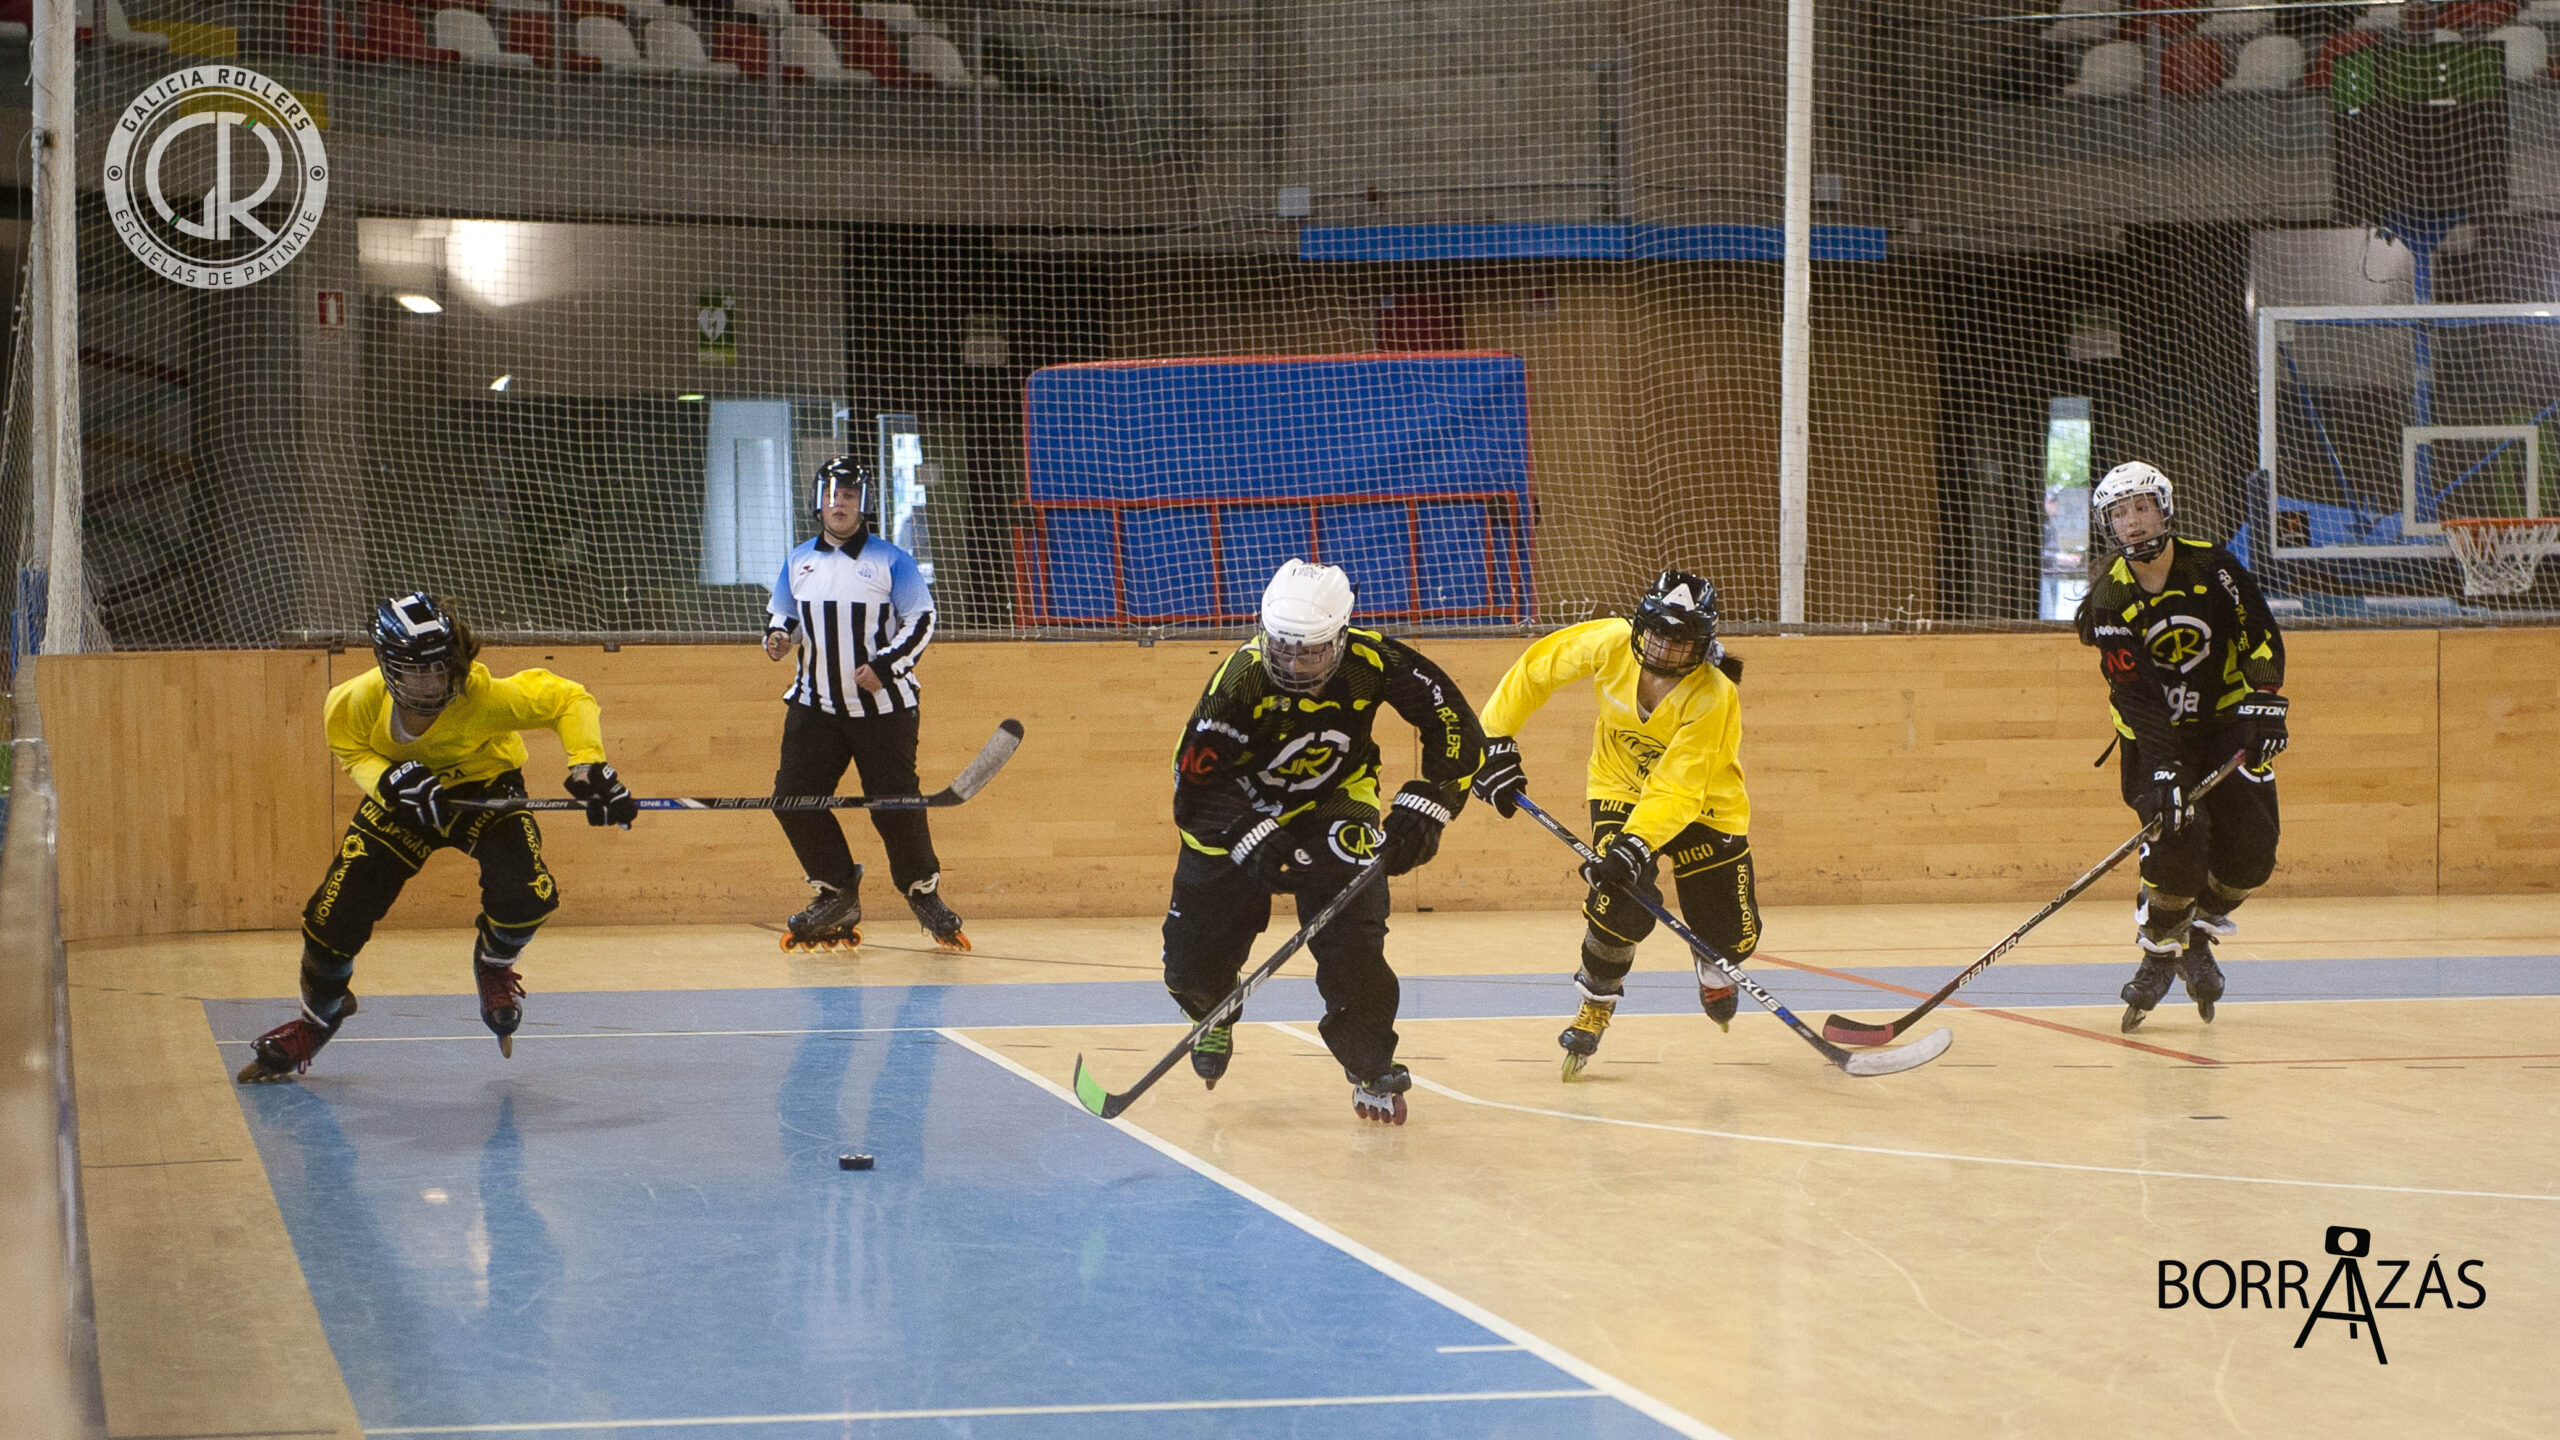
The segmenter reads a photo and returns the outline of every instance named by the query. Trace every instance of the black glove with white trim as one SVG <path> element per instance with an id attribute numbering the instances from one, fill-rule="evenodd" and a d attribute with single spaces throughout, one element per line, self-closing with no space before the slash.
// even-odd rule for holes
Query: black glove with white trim
<path id="1" fill-rule="evenodd" d="M 428 768 L 418 761 L 406 761 L 383 774 L 377 785 L 378 792 L 397 817 L 415 828 L 442 835 L 451 820 L 440 779 Z"/>
<path id="2" fill-rule="evenodd" d="M 1229 858 L 1271 893 L 1295 895 L 1302 886 L 1311 883 L 1315 861 L 1277 821 L 1266 818 L 1257 823 L 1229 846 Z"/>
<path id="3" fill-rule="evenodd" d="M 1595 888 L 1615 887 L 1632 891 L 1654 857 L 1653 848 L 1639 837 L 1621 832 L 1598 858 L 1582 866 L 1582 877 Z"/>
<path id="4" fill-rule="evenodd" d="M 2252 692 L 2233 710 L 2234 720 L 2240 726 L 2239 741 L 2247 753 L 2246 764 L 2253 769 L 2263 768 L 2286 749 L 2289 742 L 2286 716 L 2288 705 L 2286 697 L 2272 690 L 2257 690 Z"/>
<path id="5" fill-rule="evenodd" d="M 2150 778 L 2154 815 L 2160 826 L 2159 835 L 2163 838 L 2178 835 L 2195 822 L 2195 813 L 2192 780 L 2184 765 L 2174 762 L 2161 762 L 2154 765 Z"/>
<path id="6" fill-rule="evenodd" d="M 1518 798 L 1525 793 L 1525 777 L 1516 740 L 1508 736 L 1489 736 L 1485 739 L 1481 764 L 1472 781 L 1472 792 L 1479 799 L 1494 806 L 1499 816 L 1506 819 L 1516 813 Z"/>
<path id="7" fill-rule="evenodd" d="M 1404 875 L 1435 858 L 1443 829 L 1455 817 L 1437 786 L 1419 780 L 1407 782 L 1398 792 L 1383 822 L 1384 839 L 1377 862 L 1385 867 L 1388 876 Z"/>
<path id="8" fill-rule="evenodd" d="M 586 801 L 586 814 L 591 827 L 615 825 L 627 830 L 639 812 L 637 802 L 609 763 L 582 763 L 570 768 L 564 786 L 571 796 Z"/>

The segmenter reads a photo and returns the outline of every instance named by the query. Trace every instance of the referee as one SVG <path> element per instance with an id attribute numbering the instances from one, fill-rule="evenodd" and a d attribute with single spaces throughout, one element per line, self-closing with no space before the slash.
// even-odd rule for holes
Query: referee
<path id="1" fill-rule="evenodd" d="M 813 507 L 821 533 L 790 552 L 773 587 L 764 652 L 778 662 L 798 643 L 798 675 L 789 690 L 774 794 L 779 797 L 832 796 L 849 764 L 857 769 L 864 794 L 875 797 L 920 795 L 916 763 L 919 729 L 917 660 L 933 635 L 936 607 L 914 557 L 869 530 L 878 484 L 868 465 L 838 456 L 817 471 Z M 853 861 L 841 823 L 828 811 L 775 811 L 817 899 L 788 920 L 785 950 L 850 949 L 859 944 L 861 866 Z M 888 854 L 892 882 L 940 948 L 970 950 L 960 919 L 939 897 L 940 869 L 924 809 L 874 809 L 870 816 Z"/>

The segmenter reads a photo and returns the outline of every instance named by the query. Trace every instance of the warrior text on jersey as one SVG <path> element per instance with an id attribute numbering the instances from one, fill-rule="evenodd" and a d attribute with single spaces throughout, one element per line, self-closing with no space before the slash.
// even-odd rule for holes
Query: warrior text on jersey
<path id="1" fill-rule="evenodd" d="M 379 778 L 396 764 L 413 760 L 424 764 L 447 786 L 489 780 L 524 766 L 528 754 L 518 732 L 546 728 L 558 733 L 570 765 L 605 762 L 598 703 L 581 685 L 542 669 L 527 669 L 503 678 L 493 677 L 485 664 L 474 663 L 457 697 L 415 741 L 402 742 L 390 732 L 393 706 L 380 668 L 374 668 L 331 689 L 325 701 L 325 735 L 332 752 L 358 785 L 379 800 Z"/>
<path id="2" fill-rule="evenodd" d="M 1292 694 L 1272 684 L 1262 662 L 1259 636 L 1231 655 L 1213 675 L 1186 729 L 1177 758 L 1176 822 L 1187 846 L 1216 855 L 1261 818 L 1286 820 L 1333 796 L 1343 795 L 1375 810 L 1380 752 L 1371 732 L 1379 704 L 1390 705 L 1421 733 L 1421 778 L 1437 787 L 1451 814 L 1463 806 L 1468 782 L 1481 761 L 1482 734 L 1458 690 L 1442 670 L 1410 648 L 1375 631 L 1349 629 L 1347 653 L 1335 676 L 1314 694 Z"/>
<path id="3" fill-rule="evenodd" d="M 2136 740 L 2150 756 L 2177 754 L 2254 690 L 2278 690 L 2284 678 L 2284 642 L 2254 577 L 2229 552 L 2203 541 L 2176 540 L 2167 579 L 2157 595 L 2144 591 L 2126 559 L 2116 558 L 2094 583 L 2078 614 L 2082 641 L 2099 649 L 2119 734 Z"/>
<path id="4" fill-rule="evenodd" d="M 842 548 L 821 537 L 802 543 L 788 555 L 772 590 L 769 628 L 788 633 L 800 642 L 798 674 L 785 699 L 827 712 L 850 716 L 880 716 L 915 708 L 919 695 L 913 667 L 933 633 L 935 606 L 928 586 L 913 556 L 887 541 L 867 535 Z M 867 691 L 856 680 L 856 671 L 868 664 L 885 688 L 878 692 Z"/>
<path id="5" fill-rule="evenodd" d="M 1632 805 L 1624 830 L 1658 848 L 1694 821 L 1731 836 L 1748 834 L 1750 813 L 1739 757 L 1741 734 L 1739 694 L 1732 682 L 1712 664 L 1701 665 L 1681 680 L 1649 714 L 1639 713 L 1638 686 L 1644 672 L 1631 646 L 1632 623 L 1615 616 L 1568 627 L 1534 642 L 1506 675 L 1481 713 L 1487 733 L 1512 736 L 1561 687 L 1590 677 L 1600 706 L 1588 768 L 1588 798 Z"/>

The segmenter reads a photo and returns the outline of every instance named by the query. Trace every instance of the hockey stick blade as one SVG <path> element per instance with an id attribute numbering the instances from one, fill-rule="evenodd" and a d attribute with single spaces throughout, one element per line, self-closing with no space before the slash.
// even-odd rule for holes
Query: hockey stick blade
<path id="1" fill-rule="evenodd" d="M 1014 755 L 1026 733 L 1019 721 L 1007 718 L 951 784 L 928 796 L 786 796 L 636 797 L 632 803 L 641 811 L 773 811 L 946 808 L 963 804 L 984 788 Z M 511 812 L 568 812 L 585 810 L 587 802 L 577 798 L 503 797 L 491 799 L 449 798 L 445 803 L 460 810 Z"/>
<path id="2" fill-rule="evenodd" d="M 1374 859 L 1267 960 L 1244 978 L 1233 991 L 1190 1029 L 1181 1041 L 1125 1092 L 1110 1093 L 1089 1072 L 1080 1053 L 1075 1061 L 1074 1090 L 1080 1102 L 1095 1116 L 1114 1120 L 1192 1050 L 1203 1033 L 1239 1014 L 1247 998 L 1277 971 L 1290 958 L 1347 907 L 1351 900 L 1386 872 Z"/>
<path id="3" fill-rule="evenodd" d="M 2151 821 L 1921 1004 L 1889 1024 L 1872 1024 L 1836 1013 L 1825 1019 L 1823 1037 L 1836 1044 L 1865 1047 L 1889 1044 L 2020 943 L 2026 935 L 2107 874 L 2155 834 L 2159 821 Z M 2198 802 L 2240 766 L 2246 752 L 2235 754 L 2199 785 L 2195 798 Z"/>
<path id="4" fill-rule="evenodd" d="M 1822 1037 L 1718 949 L 1706 943 L 1657 901 L 1640 891 L 1629 892 L 1648 913 L 1762 1008 L 1772 1014 L 1842 1072 L 1863 1078 L 1899 1073 L 1923 1066 L 1943 1055 L 1952 1043 L 1952 1034 L 1943 1029 L 1909 1046 L 1854 1055 Z M 1522 794 L 1516 797 L 1517 806 L 1568 845 L 1589 864 L 1600 858 L 1581 837 Z"/>

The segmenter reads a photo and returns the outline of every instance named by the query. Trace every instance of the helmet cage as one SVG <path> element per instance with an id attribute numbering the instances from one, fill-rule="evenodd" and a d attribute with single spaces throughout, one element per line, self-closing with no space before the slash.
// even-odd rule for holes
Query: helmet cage
<path id="1" fill-rule="evenodd" d="M 1713 584 L 1688 572 L 1665 571 L 1638 604 L 1631 619 L 1630 644 L 1641 666 L 1655 674 L 1684 677 L 1708 661 L 1713 652 L 1717 609 Z"/>
<path id="2" fill-rule="evenodd" d="M 2167 477 L 2144 462 L 2128 462 L 2110 471 L 2092 491 L 2092 503 L 2101 533 L 2128 561 L 2143 562 L 2157 558 L 2173 544 L 2175 507 L 2172 487 Z M 2159 533 L 2131 543 L 2123 540 L 2116 529 L 2117 512 L 2134 500 L 2146 496 L 2155 503 L 2163 523 Z"/>
<path id="3" fill-rule="evenodd" d="M 1266 631 L 1262 637 L 1261 654 L 1263 666 L 1272 683 L 1282 690 L 1298 694 L 1310 694 L 1322 689 L 1337 673 L 1347 652 L 1347 635 L 1340 632 L 1320 641 L 1288 638 Z"/>
<path id="4" fill-rule="evenodd" d="M 438 714 L 458 697 L 471 658 L 465 632 L 427 594 L 414 592 L 385 602 L 377 611 L 373 634 L 375 656 L 389 693 L 401 708 L 415 713 Z"/>
<path id="5" fill-rule="evenodd" d="M 822 517 L 837 501 L 846 489 L 852 489 L 851 505 L 867 527 L 878 493 L 875 479 L 868 466 L 850 457 L 837 457 L 822 464 L 814 477 L 812 493 L 812 514 Z"/>

